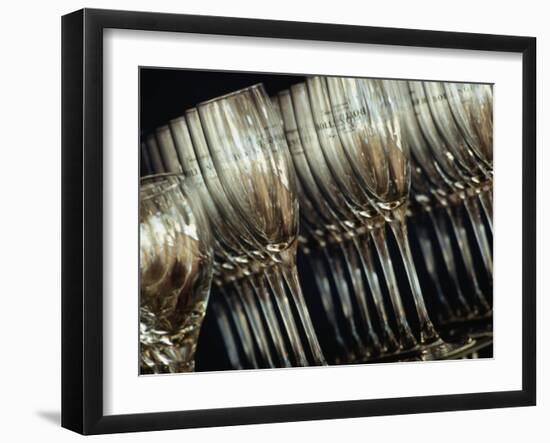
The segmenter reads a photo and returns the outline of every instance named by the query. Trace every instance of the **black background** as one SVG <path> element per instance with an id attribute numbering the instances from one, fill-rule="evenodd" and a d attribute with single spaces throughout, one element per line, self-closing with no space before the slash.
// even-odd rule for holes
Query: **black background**
<path id="1" fill-rule="evenodd" d="M 263 73 L 247 73 L 223 71 L 205 71 L 174 69 L 140 68 L 140 126 L 144 135 L 172 119 L 181 116 L 188 109 L 203 101 L 258 83 L 264 83 L 268 94 L 272 95 L 279 91 L 304 80 L 304 76 L 261 74 Z"/>

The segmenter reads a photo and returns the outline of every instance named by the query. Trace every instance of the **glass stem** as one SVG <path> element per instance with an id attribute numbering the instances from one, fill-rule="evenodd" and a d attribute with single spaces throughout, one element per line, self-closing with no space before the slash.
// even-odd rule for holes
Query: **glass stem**
<path id="1" fill-rule="evenodd" d="M 252 286 L 263 314 L 280 363 L 284 367 L 292 367 L 291 363 L 288 357 L 288 353 L 282 336 L 268 289 L 266 285 L 264 274 L 257 274 L 249 277 Z"/>
<path id="2" fill-rule="evenodd" d="M 386 241 L 384 226 L 372 229 L 370 232 L 380 259 L 389 295 L 393 306 L 398 327 L 398 332 L 401 349 L 411 349 L 417 347 L 417 342 L 412 332 L 407 320 L 405 310 L 401 299 L 393 266 Z"/>
<path id="3" fill-rule="evenodd" d="M 466 198 L 464 201 L 464 205 L 471 222 L 476 240 L 479 247 L 483 263 L 491 281 L 492 280 L 493 270 L 492 254 L 487 235 L 478 203 L 477 198 Z"/>
<path id="4" fill-rule="evenodd" d="M 355 297 L 359 307 L 359 313 L 367 332 L 368 341 L 372 344 L 376 352 L 378 353 L 387 351 L 387 349 L 382 349 L 382 345 L 378 336 L 373 326 L 367 303 L 365 288 L 363 282 L 360 268 L 358 264 L 356 255 L 354 250 L 348 246 L 353 246 L 347 241 L 339 244 L 343 256 L 346 263 L 352 284 Z"/>
<path id="5" fill-rule="evenodd" d="M 296 258 L 296 246 L 280 253 L 283 262 L 279 266 L 284 279 L 286 283 L 297 310 L 299 319 L 303 327 L 308 345 L 313 358 L 313 364 L 318 365 L 327 365 L 326 361 L 316 335 L 307 307 L 299 281 L 297 270 L 295 262 Z"/>
<path id="6" fill-rule="evenodd" d="M 418 317 L 420 324 L 420 340 L 421 344 L 429 344 L 441 340 L 433 325 L 428 313 L 422 294 L 421 289 L 408 240 L 406 220 L 405 221 L 404 207 L 399 210 L 393 211 L 397 216 L 394 220 L 390 222 L 390 226 L 395 237 L 404 265 L 405 270 L 412 294 Z"/>
<path id="7" fill-rule="evenodd" d="M 476 301 L 485 311 L 489 311 L 490 307 L 481 289 L 474 267 L 472 254 L 469 245 L 465 227 L 464 227 L 462 214 L 455 214 L 455 210 L 460 211 L 461 210 L 460 206 L 453 208 L 447 205 L 446 210 L 447 214 L 450 219 L 456 237 L 467 274 L 474 290 L 474 296 Z"/>
<path id="8" fill-rule="evenodd" d="M 478 197 L 480 201 L 482 207 L 487 220 L 490 231 L 493 232 L 493 208 L 492 189 L 487 191 L 481 192 Z"/>
<path id="9" fill-rule="evenodd" d="M 400 346 L 390 326 L 389 319 L 383 299 L 383 295 L 378 276 L 375 269 L 368 236 L 361 235 L 352 237 L 351 241 L 359 259 L 368 283 L 373 300 L 376 312 L 379 318 L 382 336 L 381 345 L 381 349 L 383 353 L 389 352 L 397 350 Z M 406 318 L 405 317 L 405 326 L 400 329 L 407 330 L 412 337 Z M 356 295 L 359 298 L 364 298 L 366 303 L 366 291 Z"/>
<path id="10" fill-rule="evenodd" d="M 324 257 L 329 266 L 329 268 L 332 272 L 334 281 L 341 307 L 347 326 L 349 326 L 351 335 L 353 339 L 355 347 L 360 353 L 365 352 L 365 346 L 356 327 L 354 311 L 353 305 L 351 299 L 350 290 L 342 265 L 340 258 L 333 255 L 333 253 L 328 250 L 328 246 L 322 248 Z"/>
<path id="11" fill-rule="evenodd" d="M 428 212 L 428 215 L 433 225 L 446 268 L 453 284 L 460 308 L 459 308 L 461 312 L 456 312 L 460 318 L 463 315 L 469 316 L 474 312 L 465 297 L 459 282 L 455 259 L 454 260 L 453 249 L 450 236 L 444 220 L 437 216 L 433 210 Z"/>
<path id="12" fill-rule="evenodd" d="M 322 306 L 335 337 L 336 344 L 339 348 L 342 355 L 345 359 L 350 358 L 350 352 L 346 344 L 336 316 L 336 309 L 332 297 L 332 292 L 328 274 L 325 266 L 322 260 L 314 251 L 304 254 L 307 258 L 315 280 Z"/>
<path id="13" fill-rule="evenodd" d="M 275 367 L 270 351 L 269 346 L 263 325 L 256 304 L 253 293 L 248 283 L 243 278 L 243 280 L 232 282 L 243 304 L 245 313 L 252 329 L 255 340 L 261 355 L 267 367 L 271 368 Z"/>
<path id="14" fill-rule="evenodd" d="M 222 337 L 231 367 L 237 370 L 243 369 L 243 366 L 240 360 L 237 344 L 233 333 L 224 307 L 219 303 L 213 303 L 213 308 L 219 330 Z"/>
<path id="15" fill-rule="evenodd" d="M 415 229 L 426 268 L 435 289 L 437 299 L 442 308 L 443 314 L 443 319 L 448 321 L 455 317 L 451 307 L 447 299 L 444 294 L 439 278 L 436 265 L 436 260 L 431 239 L 430 238 L 423 223 L 415 223 Z"/>
<path id="16" fill-rule="evenodd" d="M 229 293 L 226 289 L 226 287 L 220 287 L 220 291 L 226 304 L 232 320 L 240 340 L 244 354 L 248 362 L 253 369 L 257 369 L 259 367 L 254 348 L 252 334 L 242 307 L 239 297 L 234 294 Z"/>
<path id="17" fill-rule="evenodd" d="M 282 318 L 284 327 L 288 336 L 295 359 L 298 366 L 309 366 L 303 345 L 295 323 L 292 311 L 284 285 L 282 278 L 279 271 L 276 266 L 272 266 L 265 269 L 264 272 L 271 289 L 274 294 L 276 303 Z"/>

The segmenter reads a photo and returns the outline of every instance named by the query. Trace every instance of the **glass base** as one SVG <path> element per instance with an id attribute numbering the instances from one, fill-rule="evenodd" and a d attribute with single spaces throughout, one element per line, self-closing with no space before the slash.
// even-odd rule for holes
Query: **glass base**
<path id="1" fill-rule="evenodd" d="M 418 359 L 422 361 L 443 360 L 451 359 L 468 352 L 476 346 L 476 340 L 470 337 L 457 339 L 456 341 L 444 341 L 440 339 L 428 344 L 421 344 L 418 353 Z"/>
<path id="2" fill-rule="evenodd" d="M 419 350 L 420 352 L 420 347 L 417 343 L 415 345 L 407 348 L 393 349 L 386 352 L 380 352 L 373 354 L 369 355 L 363 354 L 353 362 L 357 364 L 362 363 L 386 363 L 408 361 L 414 361 L 418 360 Z"/>
<path id="3" fill-rule="evenodd" d="M 442 326 L 441 332 L 444 338 L 449 338 L 451 341 L 459 337 L 470 337 L 476 339 L 484 337 L 493 337 L 493 326 L 492 315 L 486 315 L 484 316 L 480 316 L 468 320 L 464 320 L 446 324 Z"/>
<path id="4" fill-rule="evenodd" d="M 458 359 L 491 345 L 493 340 L 491 336 L 481 336 L 478 338 L 467 336 L 468 337 L 450 338 L 445 340 L 439 339 L 429 344 L 419 345 L 412 349 L 404 350 L 388 354 L 371 357 L 366 357 L 358 358 L 353 361 L 347 361 L 346 364 L 364 364 L 387 363 L 442 360 Z"/>
<path id="5" fill-rule="evenodd" d="M 472 352 L 478 340 L 468 336 L 445 341 L 441 339 L 439 339 L 431 343 L 418 345 L 411 349 L 403 350 L 364 361 L 366 363 L 380 363 L 395 362 L 418 361 L 425 361 L 453 359 Z"/>

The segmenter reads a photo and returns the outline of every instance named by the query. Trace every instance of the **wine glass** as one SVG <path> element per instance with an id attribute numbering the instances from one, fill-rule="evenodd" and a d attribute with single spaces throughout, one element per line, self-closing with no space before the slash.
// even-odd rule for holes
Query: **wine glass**
<path id="1" fill-rule="evenodd" d="M 451 83 L 443 82 L 445 94 L 455 121 L 461 132 L 467 144 L 486 167 L 486 176 L 476 183 L 474 182 L 472 188 L 480 202 L 488 222 L 488 226 L 492 233 L 492 183 L 493 161 L 493 126 L 492 103 L 493 97 L 491 85 L 485 84 Z"/>
<path id="2" fill-rule="evenodd" d="M 300 231 L 304 235 L 299 236 L 300 248 L 307 261 L 316 284 L 321 305 L 332 332 L 338 350 L 335 355 L 330 356 L 332 362 L 337 363 L 356 361 L 358 357 L 363 358 L 373 353 L 372 344 L 369 340 L 365 343 L 355 323 L 355 308 L 351 296 L 365 293 L 361 281 L 352 284 L 356 290 L 351 290 L 347 282 L 345 265 L 342 264 L 342 255 L 339 250 L 343 234 L 337 226 L 330 221 L 334 219 L 334 213 L 321 197 L 304 155 L 304 151 L 297 126 L 289 90 L 282 90 L 271 100 L 283 127 L 293 164 L 297 173 L 297 186 L 301 220 Z M 341 326 L 338 318 L 337 307 L 334 303 L 331 285 L 335 286 L 337 293 L 336 301 L 340 303 L 340 310 L 345 319 L 345 324 Z M 351 336 L 352 346 L 348 346 L 346 331 Z M 371 332 L 374 336 L 372 341 L 378 343 L 378 339 L 371 328 L 367 333 Z M 341 222 L 336 217 L 336 225 Z M 364 302 L 362 297 L 358 303 Z M 358 284 L 362 288 L 357 290 Z M 352 271 L 351 276 L 356 276 Z M 312 244 L 312 238 L 316 244 Z M 348 331 L 343 330 L 346 326 Z"/>
<path id="3" fill-rule="evenodd" d="M 264 272 L 277 300 L 281 300 L 286 288 L 295 304 L 300 322 L 304 332 L 313 364 L 321 365 L 326 363 L 315 333 L 299 283 L 295 262 L 298 227 L 298 207 L 294 171 L 290 164 L 284 136 L 280 122 L 261 83 L 200 104 L 197 108 L 215 170 L 227 202 L 234 210 L 240 224 L 239 232 L 243 232 L 259 248 L 255 252 L 259 258 L 267 258 L 269 265 L 265 267 Z"/>
<path id="4" fill-rule="evenodd" d="M 237 277 L 247 274 L 257 257 L 249 255 L 250 243 L 243 242 L 244 236 L 238 234 L 238 225 L 235 221 L 235 215 L 231 213 L 231 209 L 221 205 L 223 197 L 208 151 L 196 109 L 187 110 L 186 116 L 171 120 L 170 125 L 175 146 L 180 155 L 184 172 L 199 194 L 215 235 L 215 251 L 216 255 L 215 282 L 231 304 L 233 319 L 241 337 L 247 338 L 249 334 L 249 324 L 254 333 L 253 338 L 263 360 L 268 367 L 276 366 L 270 354 L 268 342 L 260 315 L 253 300 L 254 294 L 261 299 L 259 303 L 281 365 L 286 367 L 290 365 L 282 336 L 270 298 L 255 290 L 248 280 L 237 282 Z M 258 367 L 253 349 L 249 346 L 250 341 L 243 340 L 244 351 L 253 367 Z"/>
<path id="5" fill-rule="evenodd" d="M 460 86 L 450 83 L 446 89 L 443 82 L 423 82 L 421 92 L 417 82 L 411 82 L 411 87 L 420 97 L 425 98 L 432 113 L 432 120 L 442 137 L 442 141 L 455 158 L 454 164 L 461 175 L 460 189 L 455 189 L 455 194 L 462 199 L 462 205 L 466 210 L 471 221 L 477 243 L 480 249 L 483 263 L 488 274 L 492 279 L 492 258 L 484 224 L 482 220 L 477 198 L 481 193 L 483 188 L 489 187 L 492 180 L 492 138 L 486 135 L 493 130 L 479 130 L 485 127 L 480 124 L 483 120 L 474 117 L 472 111 L 484 109 L 474 104 L 472 98 L 476 96 L 470 92 L 474 85 Z M 454 92 L 450 96 L 447 91 Z M 478 111 L 477 115 L 485 115 Z"/>
<path id="6" fill-rule="evenodd" d="M 158 156 L 163 162 L 161 170 L 184 171 L 188 185 L 195 190 L 208 217 L 215 235 L 214 248 L 216 259 L 213 266 L 214 281 L 226 298 L 232 318 L 240 338 L 244 352 L 252 368 L 259 367 L 255 354 L 254 344 L 266 367 L 275 367 L 264 328 L 265 321 L 281 366 L 286 367 L 291 366 L 270 296 L 263 280 L 252 274 L 257 266 L 256 261 L 262 257 L 254 240 L 240 229 L 238 217 L 232 207 L 227 205 L 225 196 L 210 156 L 196 109 L 189 109 L 184 116 L 171 120 L 168 126 L 156 129 L 153 147 L 158 151 Z M 297 363 L 301 365 L 308 365 L 291 313 L 286 294 L 282 293 L 276 300 L 283 314 L 283 321 L 290 337 Z M 253 296 L 256 296 L 262 313 L 258 312 Z M 263 313 L 263 321 L 259 316 Z"/>
<path id="7" fill-rule="evenodd" d="M 326 85 L 326 78 L 314 77 L 307 80 L 307 85 L 294 85 L 291 89 L 294 104 L 307 159 L 325 198 L 330 201 L 330 205 L 342 214 L 340 219 L 346 229 L 359 234 L 351 237 L 355 246 L 359 251 L 363 269 L 368 281 L 381 325 L 386 334 L 385 347 L 389 342 L 391 351 L 397 350 L 390 345 L 393 340 L 378 281 L 372 260 L 369 241 L 369 234 L 364 232 L 367 226 L 369 231 L 383 227 L 383 220 L 377 208 L 368 204 L 369 198 L 365 188 L 357 179 L 350 163 L 347 159 L 336 126 Z M 396 279 L 386 243 L 378 241 L 379 237 L 373 235 L 382 264 L 386 283 L 395 314 L 399 351 L 414 349 L 417 344 L 406 317 L 405 312 L 398 290 Z M 368 161 L 362 163 L 373 172 L 368 180 L 373 180 L 377 173 L 383 175 L 383 171 L 377 172 L 379 168 L 372 169 Z"/>
<path id="8" fill-rule="evenodd" d="M 420 325 L 419 354 L 422 359 L 446 358 L 463 350 L 472 343 L 447 343 L 440 338 L 429 316 L 422 294 L 407 236 L 405 216 L 410 184 L 410 166 L 408 148 L 401 134 L 401 110 L 396 104 L 396 93 L 392 83 L 375 80 L 334 77 L 323 78 L 317 77 L 308 79 L 308 87 L 317 119 L 317 128 L 324 133 L 325 147 L 324 151 L 331 154 L 334 162 L 339 161 L 339 170 L 335 168 L 335 174 L 346 174 L 348 185 L 346 193 L 353 192 L 349 199 L 355 208 L 355 213 L 370 226 L 377 247 L 384 257 L 386 245 L 383 231 L 371 220 L 376 218 L 372 211 L 378 212 L 388 224 L 394 234 L 404 265 Z M 349 182 L 356 184 L 349 187 Z"/>
<path id="9" fill-rule="evenodd" d="M 480 191 L 480 185 L 491 181 L 492 172 L 489 166 L 489 157 L 482 161 L 479 154 L 480 150 L 476 147 L 477 155 L 462 135 L 451 114 L 449 102 L 442 83 L 436 82 L 404 82 L 400 84 L 403 101 L 409 101 L 403 107 L 408 135 L 412 139 L 411 146 L 421 173 L 431 184 L 430 194 L 444 209 L 448 216 L 456 238 L 460 245 L 460 252 L 471 282 L 474 286 L 475 310 L 490 311 L 489 305 L 479 285 L 464 221 L 466 214 L 470 220 L 486 271 L 491 279 L 492 273 L 492 260 L 489 244 L 477 202 L 477 196 Z"/>
<path id="10" fill-rule="evenodd" d="M 322 157 L 318 156 L 321 151 L 310 108 L 305 83 L 292 86 L 293 93 L 286 89 L 279 93 L 279 101 L 289 148 L 297 174 L 299 187 L 300 210 L 306 235 L 318 245 L 311 250 L 311 245 L 302 249 L 308 252 L 308 257 L 320 290 L 321 301 L 336 336 L 336 340 L 343 351 L 343 358 L 349 360 L 357 358 L 364 359 L 397 348 L 396 341 L 387 321 L 383 321 L 380 338 L 373 326 L 373 319 L 367 304 L 366 293 L 361 274 L 361 266 L 357 263 L 356 236 L 352 228 L 356 224 L 348 219 L 354 218 L 350 213 L 335 183 L 331 181 L 328 166 Z M 334 317 L 332 298 L 327 282 L 329 278 L 326 271 L 326 265 L 331 269 L 332 279 L 338 294 L 337 298 L 353 341 L 353 351 L 346 349 L 338 323 Z M 368 277 L 377 313 L 380 318 L 387 319 L 376 273 L 369 272 Z M 355 308 L 350 296 L 355 298 L 366 335 L 363 339 L 355 326 Z M 352 289 L 347 286 L 346 271 L 350 278 Z M 360 261 L 364 262 L 364 257 L 360 255 Z M 329 188 L 337 191 L 328 193 Z M 318 257 L 317 251 L 321 253 L 322 257 Z"/>
<path id="11" fill-rule="evenodd" d="M 172 174 L 160 174 L 143 178 L 140 183 L 140 370 L 142 374 L 194 371 L 194 357 L 199 333 L 208 302 L 212 273 L 212 243 L 208 225 L 200 207 L 193 205 L 181 176 Z"/>

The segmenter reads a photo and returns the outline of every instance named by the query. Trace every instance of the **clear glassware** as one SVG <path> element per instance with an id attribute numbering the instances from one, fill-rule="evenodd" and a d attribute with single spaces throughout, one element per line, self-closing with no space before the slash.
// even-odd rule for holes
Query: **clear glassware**
<path id="1" fill-rule="evenodd" d="M 436 199 L 430 197 L 430 183 L 421 173 L 418 166 L 413 169 L 415 172 L 413 182 L 413 197 L 416 202 L 413 216 L 409 221 L 424 253 L 424 262 L 427 258 L 425 248 L 437 248 L 443 259 L 437 273 L 432 276 L 440 308 L 437 312 L 446 314 L 440 318 L 440 325 L 444 328 L 446 336 L 467 336 L 484 341 L 488 336 L 492 336 L 491 324 L 487 321 L 490 316 L 491 306 L 482 293 L 474 268 L 469 236 L 466 232 L 464 216 L 456 216 L 448 217 L 448 212 L 453 212 L 450 206 L 460 204 L 460 200 L 456 201 L 440 197 Z M 455 254 L 463 260 L 467 278 L 459 279 Z M 433 229 L 434 236 L 422 235 L 422 231 L 426 232 L 431 225 Z M 446 289 L 444 294 L 438 285 L 439 280 Z M 451 239 L 455 236 L 456 248 Z M 472 294 L 482 294 L 473 297 Z M 446 308 L 446 303 L 450 305 Z"/>
<path id="2" fill-rule="evenodd" d="M 475 317 L 481 310 L 484 314 L 490 312 L 490 307 L 479 285 L 465 223 L 469 219 L 490 281 L 492 277 L 492 257 L 485 228 L 478 205 L 478 195 L 492 186 L 492 154 L 484 156 L 482 150 L 493 149 L 487 145 L 482 147 L 476 136 L 468 135 L 464 107 L 468 103 L 470 116 L 480 112 L 468 97 L 480 85 L 432 82 L 394 82 L 401 93 L 397 101 L 403 117 L 405 138 L 409 140 L 414 159 L 413 192 L 415 199 L 425 206 L 433 205 L 433 210 L 426 211 L 435 230 L 437 240 L 458 298 L 460 310 L 456 312 L 459 319 Z M 448 215 L 474 295 L 473 303 L 467 302 L 458 282 L 449 233 L 443 212 Z M 448 91 L 455 91 L 454 96 L 450 96 Z"/>
<path id="3" fill-rule="evenodd" d="M 253 334 L 244 311 L 243 305 L 241 301 L 241 297 L 229 293 L 229 289 L 224 286 L 220 286 L 219 289 L 223 297 L 223 300 L 231 317 L 233 323 L 236 329 L 243 352 L 249 367 L 257 370 L 260 366 L 256 354 Z"/>
<path id="4" fill-rule="evenodd" d="M 439 304 L 439 312 L 438 319 L 440 324 L 447 323 L 455 320 L 456 318 L 455 312 L 451 306 L 448 299 L 445 295 L 438 273 L 436 254 L 424 220 L 414 224 L 414 229 L 422 255 L 424 263 L 426 269 L 434 289 L 436 298 Z"/>
<path id="5" fill-rule="evenodd" d="M 493 159 L 493 100 L 492 85 L 481 84 L 443 83 L 447 99 L 456 122 L 468 144 L 488 167 L 488 178 L 474 187 L 488 222 L 488 226 L 492 233 L 492 181 Z"/>
<path id="6" fill-rule="evenodd" d="M 447 215 L 459 247 L 460 254 L 473 288 L 474 299 L 472 304 L 467 302 L 458 284 L 455 284 L 463 315 L 470 316 L 490 312 L 490 307 L 479 285 L 465 224 L 470 221 L 490 281 L 492 277 L 492 254 L 478 203 L 478 196 L 483 205 L 483 194 L 490 194 L 492 187 L 492 136 L 487 136 L 488 131 L 492 133 L 492 129 L 484 128 L 485 140 L 481 141 L 472 126 L 472 119 L 482 111 L 469 97 L 477 90 L 486 90 L 485 85 L 480 85 L 432 82 L 397 82 L 402 92 L 400 97 L 405 123 L 404 127 L 409 138 L 417 171 L 413 185 L 414 193 L 429 204 L 431 199 L 439 209 L 434 210 L 430 215 L 445 262 L 453 280 L 456 272 L 445 221 L 441 216 L 442 209 Z M 483 113 L 492 113 L 492 106 L 486 101 Z M 489 223 L 492 218 L 492 213 L 488 218 Z M 486 116 L 485 121 L 493 120 Z"/>
<path id="7" fill-rule="evenodd" d="M 352 167 L 346 158 L 346 154 L 337 131 L 324 78 L 315 77 L 308 79 L 307 85 L 295 85 L 291 88 L 293 101 L 308 162 L 319 186 L 330 205 L 341 214 L 339 218 L 343 228 L 349 230 L 355 248 L 359 251 L 362 267 L 369 283 L 374 303 L 384 335 L 383 346 L 395 351 L 395 343 L 385 310 L 380 287 L 372 260 L 368 234 L 363 233 L 367 224 L 370 229 L 383 221 L 379 211 L 371 205 L 359 203 L 370 201 L 366 191 L 358 180 Z M 401 300 L 398 293 L 396 279 L 385 243 L 379 253 L 386 254 L 382 262 L 392 305 L 396 314 L 399 346 L 399 350 L 411 349 L 417 345 L 406 318 Z M 376 175 L 377 168 L 372 169 L 373 164 L 366 161 L 365 165 L 372 172 L 370 180 Z"/>
<path id="8" fill-rule="evenodd" d="M 151 174 L 159 174 L 167 172 L 163 163 L 158 144 L 156 139 L 155 134 L 151 134 L 146 137 L 145 141 L 147 149 L 151 162 Z"/>
<path id="9" fill-rule="evenodd" d="M 291 166 L 280 122 L 262 85 L 255 85 L 248 88 L 199 104 L 197 108 L 214 166 L 228 204 L 234 209 L 241 227 L 238 232 L 245 232 L 258 247 L 257 256 L 268 258 L 269 264 L 264 271 L 271 288 L 276 295 L 276 300 L 284 300 L 285 288 L 291 294 L 306 340 L 312 363 L 318 365 L 326 364 L 311 321 L 299 283 L 295 262 L 298 227 L 298 209 L 294 171 Z M 282 318 L 288 318 L 290 313 L 286 311 Z"/>
<path id="10" fill-rule="evenodd" d="M 442 314 L 438 321 L 453 338 L 463 334 L 454 325 L 492 311 L 477 279 L 488 285 L 473 261 L 479 247 L 489 274 L 492 270 L 492 252 L 488 246 L 488 232 L 492 232 L 492 88 L 484 85 L 313 77 L 270 100 L 259 84 L 209 101 L 156 130 L 141 145 L 142 173 L 181 172 L 186 176 L 186 197 L 191 208 L 199 204 L 212 229 L 212 280 L 222 295 L 214 309 L 232 368 L 326 364 L 301 291 L 295 266 L 296 248 L 299 242 L 319 290 L 319 299 L 340 351 L 329 360 L 338 364 L 349 362 L 447 358 L 465 350 L 471 343 L 442 342 L 428 315 L 407 239 L 406 213 L 412 181 L 413 211 L 426 210 L 421 218 L 432 226 L 409 219 L 411 239 L 418 241 L 429 280 L 421 282 L 435 289 L 437 308 L 429 315 Z M 420 344 L 410 329 L 393 268 L 397 257 L 402 257 L 421 327 Z M 455 299 L 443 293 L 435 249 L 441 255 Z M 372 255 L 373 248 L 378 253 L 390 304 L 389 314 Z M 391 230 L 396 238 L 400 256 L 390 256 L 386 235 Z M 160 366 L 159 358 L 145 372 L 170 372 L 174 369 Z M 457 265 L 463 265 L 469 279 L 459 280 Z M 472 244 L 469 237 L 470 226 L 475 236 Z"/>
<path id="11" fill-rule="evenodd" d="M 477 103 L 474 92 L 475 86 L 471 84 L 463 84 L 436 82 L 424 82 L 420 85 L 416 82 L 411 82 L 411 88 L 420 99 L 425 99 L 431 113 L 432 121 L 437 128 L 445 145 L 455 158 L 454 164 L 462 177 L 462 181 L 455 191 L 457 196 L 462 199 L 462 203 L 470 218 L 476 239 L 486 271 L 492 279 L 492 258 L 488 241 L 477 198 L 485 187 L 490 186 L 492 179 L 492 138 L 487 134 L 492 132 L 492 128 L 485 130 L 482 124 L 484 119 L 477 116 L 484 115 L 481 110 L 493 111 Z"/>
<path id="12" fill-rule="evenodd" d="M 269 296 L 248 281 L 240 283 L 236 281 L 238 276 L 247 275 L 252 264 L 259 257 L 249 254 L 250 244 L 242 241 L 247 237 L 238 233 L 238 223 L 232 223 L 236 216 L 223 202 L 222 188 L 209 155 L 196 109 L 187 110 L 186 115 L 171 121 L 170 125 L 176 149 L 179 153 L 185 174 L 199 193 L 214 232 L 216 260 L 215 281 L 220 288 L 225 285 L 233 287 L 223 291 L 230 299 L 235 309 L 239 308 L 245 313 L 245 317 L 237 316 L 235 320 L 244 320 L 247 324 L 236 321 L 236 327 L 240 329 L 241 336 L 245 336 L 249 325 L 254 330 L 253 339 L 260 351 L 262 359 L 267 367 L 274 367 L 275 365 L 270 353 L 268 341 L 264 329 L 264 324 L 260 317 L 264 318 L 279 361 L 279 365 L 286 367 L 291 366 L 280 329 Z M 253 367 L 257 367 L 256 359 L 249 358 Z M 253 298 L 259 298 L 260 313 Z M 245 350 L 248 356 L 253 350 Z"/>
<path id="13" fill-rule="evenodd" d="M 194 371 L 194 357 L 199 333 L 208 302 L 212 273 L 212 243 L 208 225 L 200 207 L 193 204 L 186 190 L 182 175 L 162 174 L 143 178 L 140 183 L 140 370 L 141 374 Z"/>
<path id="14" fill-rule="evenodd" d="M 302 215 L 302 224 L 308 237 L 314 240 L 318 246 L 313 252 L 320 251 L 322 257 L 316 257 L 314 252 L 306 254 L 319 280 L 324 268 L 322 261 L 326 262 L 333 274 L 333 279 L 338 295 L 338 300 L 350 331 L 353 351 L 340 346 L 349 359 L 359 358 L 364 359 L 397 347 L 396 340 L 386 320 L 380 329 L 381 337 L 376 333 L 373 326 L 374 320 L 367 305 L 366 291 L 361 274 L 361 267 L 364 263 L 363 256 L 358 264 L 354 228 L 355 223 L 348 219 L 354 218 L 339 191 L 327 195 L 323 190 L 338 188 L 332 179 L 324 158 L 320 157 L 321 151 L 310 108 L 305 83 L 292 86 L 293 92 L 284 90 L 279 93 L 279 100 L 287 139 L 290 151 L 297 174 L 299 187 L 300 211 Z M 368 275 L 377 313 L 381 319 L 387 319 L 376 274 L 370 271 Z M 333 316 L 332 310 L 331 293 L 327 291 L 326 278 L 322 278 L 318 283 L 322 303 L 329 319 Z M 355 324 L 355 308 L 351 297 L 355 298 L 365 335 L 363 340 Z M 332 320 L 332 327 L 338 337 L 341 336 L 337 322 Z M 345 272 L 349 276 L 352 288 L 348 288 Z"/>
<path id="15" fill-rule="evenodd" d="M 445 219 L 445 213 L 449 204 L 445 194 L 441 195 L 441 190 L 435 188 L 433 184 L 414 158 L 415 149 L 413 147 L 412 168 L 412 179 L 411 196 L 422 213 L 426 215 L 425 220 L 432 225 L 437 243 L 441 252 L 446 271 L 453 285 L 453 295 L 446 293 L 445 298 L 453 305 L 452 314 L 445 320 L 452 321 L 472 317 L 475 311 L 475 306 L 470 303 L 464 295 L 460 283 L 452 245 L 451 234 Z M 476 274 L 470 275 L 470 281 L 475 282 L 474 286 L 478 287 Z M 460 247 L 463 242 L 463 238 L 457 238 Z M 421 140 L 416 140 L 416 147 L 420 146 Z M 422 228 L 417 226 L 417 233 Z M 434 168 L 432 172 L 438 175 Z"/>
<path id="16" fill-rule="evenodd" d="M 378 212 L 389 225 L 395 237 L 404 265 L 420 325 L 419 354 L 422 359 L 444 358 L 464 349 L 462 344 L 452 344 L 444 342 L 437 332 L 429 316 L 423 297 L 408 240 L 405 216 L 410 184 L 410 167 L 408 147 L 402 136 L 400 108 L 396 106 L 396 93 L 392 83 L 375 80 L 331 77 L 325 79 L 317 77 L 307 81 L 321 139 L 325 140 L 324 152 L 331 155 L 334 163 L 339 162 L 339 170 L 335 168 L 335 174 L 345 174 L 348 184 L 345 193 L 354 192 L 350 197 L 350 203 L 354 205 L 356 214 L 365 220 L 368 226 L 372 226 L 373 211 Z M 383 229 L 375 225 L 371 231 L 382 260 L 389 267 L 390 260 Z"/>
<path id="17" fill-rule="evenodd" d="M 327 229 L 338 229 L 334 226 L 330 226 L 331 210 L 325 203 L 323 199 L 319 199 L 319 191 L 315 184 L 307 163 L 304 157 L 304 152 L 298 131 L 290 97 L 288 90 L 280 92 L 276 102 L 278 103 L 286 139 L 297 175 L 298 198 L 300 203 L 301 231 L 310 237 L 314 238 L 327 247 Z M 331 273 L 336 286 L 344 315 L 348 318 L 353 316 L 350 309 L 349 292 L 345 279 L 341 272 L 341 266 L 329 266 L 330 273 L 320 258 L 309 254 L 309 248 L 305 247 L 301 249 L 307 251 L 306 255 L 309 259 L 309 264 L 313 271 L 320 293 L 321 303 L 342 348 L 345 348 L 335 315 L 335 309 L 330 291 L 329 274 Z"/>
<path id="18" fill-rule="evenodd" d="M 228 314 L 226 309 L 221 302 L 216 302 L 212 304 L 213 310 L 221 337 L 224 342 L 224 346 L 232 369 L 239 370 L 244 369 L 245 366 L 241 360 L 239 352 L 239 345 L 237 344 L 239 341 L 233 332 L 230 320 L 230 314 Z"/>
<path id="19" fill-rule="evenodd" d="M 487 164 L 490 169 L 492 169 L 493 156 L 493 128 L 492 105 L 492 86 L 485 84 L 457 83 L 443 82 L 442 85 L 446 94 L 450 109 L 455 121 L 467 143 L 476 154 L 479 159 Z"/>
<path id="20" fill-rule="evenodd" d="M 477 202 L 477 195 L 480 190 L 479 185 L 492 180 L 492 172 L 489 166 L 489 161 L 481 161 L 462 136 L 454 121 L 443 85 L 435 82 L 398 82 L 401 92 L 401 100 L 406 130 L 415 159 L 421 172 L 419 177 L 423 177 L 431 184 L 430 195 L 445 209 L 457 240 L 461 244 L 460 252 L 471 282 L 473 283 L 476 309 L 486 312 L 489 308 L 486 298 L 479 287 L 464 223 L 466 213 L 470 219 L 486 270 L 492 277 L 492 258 L 488 241 Z"/>
<path id="21" fill-rule="evenodd" d="M 155 133 L 157 144 L 164 167 L 165 171 L 168 173 L 182 173 L 182 165 L 178 156 L 178 153 L 176 149 L 170 128 L 167 124 L 156 129 Z"/>

